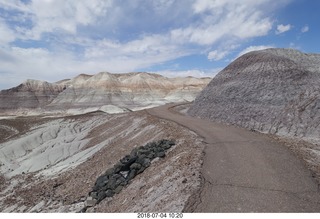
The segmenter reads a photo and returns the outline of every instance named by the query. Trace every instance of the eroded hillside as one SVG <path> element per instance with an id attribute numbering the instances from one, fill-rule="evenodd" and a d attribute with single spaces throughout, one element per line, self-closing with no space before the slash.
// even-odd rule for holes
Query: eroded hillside
<path id="1" fill-rule="evenodd" d="M 6 130 L 5 137 L 0 145 L 1 169 L 0 212 L 78 212 L 85 206 L 85 202 L 97 178 L 126 155 L 134 148 L 150 142 L 166 138 L 176 140 L 176 145 L 169 150 L 164 158 L 153 160 L 149 168 L 140 174 L 119 193 L 112 198 L 106 199 L 87 211 L 92 212 L 175 212 L 182 211 L 189 197 L 200 185 L 200 173 L 203 145 L 195 134 L 173 123 L 153 117 L 143 111 L 112 115 L 100 112 L 61 118 L 20 117 L 13 119 L 0 119 L 0 127 Z"/>
<path id="2" fill-rule="evenodd" d="M 191 77 L 179 78 L 169 78 L 156 74 L 142 72 L 121 74 L 113 74 L 106 72 L 102 72 L 95 75 L 91 75 L 81 74 L 74 78 L 70 79 L 66 79 L 55 83 L 33 80 L 28 80 L 16 87 L 6 90 L 0 91 L 0 115 L 41 115 L 45 114 L 58 115 L 70 115 L 81 114 L 98 110 L 110 113 L 117 113 L 134 111 L 161 105 L 172 102 L 192 101 L 209 82 L 211 78 L 195 78 Z"/>
<path id="3" fill-rule="evenodd" d="M 320 122 L 320 55 L 316 54 L 307 54 L 291 49 L 268 49 L 266 50 L 251 52 L 240 57 L 233 62 L 218 74 L 208 85 L 195 100 L 194 105 L 189 109 L 189 114 L 195 116 L 212 120 L 231 124 L 266 133 L 299 138 L 311 142 L 320 142 Z"/>

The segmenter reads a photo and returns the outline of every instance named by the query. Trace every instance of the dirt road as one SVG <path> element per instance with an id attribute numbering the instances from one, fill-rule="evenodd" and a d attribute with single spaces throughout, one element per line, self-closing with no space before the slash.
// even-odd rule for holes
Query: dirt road
<path id="1" fill-rule="evenodd" d="M 312 178 L 310 173 L 299 159 L 294 156 L 287 148 L 264 135 L 239 128 L 215 123 L 200 119 L 182 115 L 169 109 L 175 105 L 168 105 L 146 110 L 151 115 L 173 121 L 195 132 L 202 137 L 207 144 L 202 172 L 204 180 L 201 190 L 198 195 L 191 200 L 189 206 L 185 211 L 200 212 L 320 212 L 320 194 L 317 182 Z"/>

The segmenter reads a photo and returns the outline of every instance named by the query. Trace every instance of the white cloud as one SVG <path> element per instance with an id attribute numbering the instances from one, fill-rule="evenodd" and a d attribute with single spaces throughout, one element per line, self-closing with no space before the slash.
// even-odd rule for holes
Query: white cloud
<path id="1" fill-rule="evenodd" d="M 27 48 L 13 47 L 6 50 L 6 53 L 0 53 L 0 74 L 11 80 L 7 80 L 7 87 L 16 85 L 21 82 L 29 78 L 44 80 L 52 82 L 57 81 L 61 79 L 73 77 L 80 73 L 87 73 L 92 74 L 103 71 L 115 72 L 130 72 L 138 69 L 150 67 L 154 64 L 159 64 L 183 55 L 188 51 L 183 51 L 173 45 L 163 46 L 162 39 L 157 36 L 150 36 L 141 39 L 129 42 L 125 44 L 108 40 L 94 41 L 87 42 L 86 50 L 83 57 L 78 58 L 77 54 L 62 48 L 53 51 L 43 48 Z"/>
<path id="2" fill-rule="evenodd" d="M 302 33 L 305 33 L 309 31 L 309 26 L 307 25 L 305 25 L 301 30 Z"/>
<path id="3" fill-rule="evenodd" d="M 5 22 L 3 22 L 0 18 L 0 49 L 1 47 L 2 46 L 7 45 L 9 43 L 14 41 L 15 40 L 15 36 L 13 31 L 7 26 Z"/>
<path id="4" fill-rule="evenodd" d="M 249 52 L 255 51 L 262 50 L 270 48 L 272 48 L 275 46 L 267 45 L 260 45 L 258 46 L 250 46 L 241 51 L 237 56 L 238 57 L 239 57 Z"/>
<path id="5" fill-rule="evenodd" d="M 20 36 L 25 39 L 41 39 L 41 35 L 44 33 L 61 32 L 65 32 L 71 34 L 76 34 L 79 26 L 84 26 L 95 23 L 98 18 L 106 14 L 108 10 L 111 6 L 112 0 L 95 0 L 85 1 L 63 0 L 35 0 L 24 4 L 19 1 L 14 1 L 13 3 L 9 3 L 1 1 L 0 6 L 21 12 L 20 16 L 29 18 L 32 23 L 32 28 L 24 27 L 20 27 L 20 32 L 25 36 Z"/>
<path id="6" fill-rule="evenodd" d="M 219 12 L 222 12 L 222 9 L 231 1 L 224 1 L 218 0 L 214 1 L 206 0 L 196 0 L 193 5 L 194 13 L 202 13 L 208 11 L 216 10 L 219 11 L 218 13 L 220 14 Z"/>
<path id="7" fill-rule="evenodd" d="M 213 77 L 217 74 L 223 69 L 221 68 L 217 68 L 215 69 L 199 70 L 195 69 L 182 71 L 174 70 L 165 70 L 153 72 L 155 73 L 163 75 L 163 76 L 171 78 L 176 77 L 184 77 L 191 76 L 200 78 L 203 77 Z"/>
<path id="8" fill-rule="evenodd" d="M 24 1 L 14 0 L 10 1 L 0 0 L 0 6 L 6 13 L 0 14 L 0 44 L 7 49 L 0 54 L 0 74 L 14 78 L 18 83 L 29 77 L 52 81 L 73 76 L 81 72 L 94 73 L 101 71 L 120 72 L 133 71 L 159 64 L 188 55 L 208 53 L 208 60 L 222 60 L 235 49 L 231 45 L 239 45 L 244 42 L 255 37 L 267 35 L 272 28 L 273 20 L 265 10 L 267 4 L 270 11 L 288 0 L 279 0 L 276 5 L 270 0 L 186 0 L 182 1 L 172 0 L 147 0 L 143 2 L 139 0 L 122 1 L 106 0 L 84 0 L 80 1 L 68 0 L 36 0 Z M 201 70 L 183 71 L 183 73 L 201 74 Z M 15 45 L 14 40 L 20 41 Z M 12 12 L 15 16 L 10 16 Z"/>
<path id="9" fill-rule="evenodd" d="M 227 55 L 229 54 L 229 51 L 224 51 L 214 50 L 208 53 L 208 59 L 211 60 L 217 61 L 222 59 Z"/>
<path id="10" fill-rule="evenodd" d="M 193 5 L 194 14 L 204 13 L 201 22 L 191 25 L 185 28 L 179 28 L 171 31 L 171 37 L 177 41 L 184 42 L 195 43 L 201 45 L 209 45 L 214 44 L 223 39 L 230 39 L 239 40 L 266 35 L 272 28 L 272 21 L 262 13 L 261 7 L 267 1 L 254 1 L 250 0 L 242 1 L 236 1 L 232 0 L 226 1 L 221 1 L 197 0 Z"/>
<path id="11" fill-rule="evenodd" d="M 277 25 L 277 27 L 276 34 L 280 34 L 288 31 L 292 28 L 292 25 L 288 24 L 287 25 L 279 24 L 281 25 Z"/>

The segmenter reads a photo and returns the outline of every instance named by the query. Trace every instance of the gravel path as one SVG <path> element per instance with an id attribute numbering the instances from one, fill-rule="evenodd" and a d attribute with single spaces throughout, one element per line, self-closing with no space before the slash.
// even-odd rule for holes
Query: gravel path
<path id="1" fill-rule="evenodd" d="M 149 114 L 175 122 L 195 132 L 202 137 L 207 144 L 202 172 L 203 180 L 203 184 L 201 189 L 194 199 L 191 199 L 189 204 L 185 211 L 198 212 L 320 212 L 320 194 L 318 185 L 301 161 L 292 154 L 289 149 L 264 135 L 239 128 L 215 123 L 200 119 L 179 114 L 171 110 L 175 105 L 172 104 L 146 110 Z"/>

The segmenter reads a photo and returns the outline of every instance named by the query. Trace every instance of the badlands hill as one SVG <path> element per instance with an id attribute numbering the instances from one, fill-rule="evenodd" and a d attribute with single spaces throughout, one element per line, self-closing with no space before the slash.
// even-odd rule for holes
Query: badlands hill
<path id="1" fill-rule="evenodd" d="M 33 80 L 29 80 L 16 87 L 6 90 L 0 91 L 0 114 L 22 114 L 57 113 L 76 114 L 100 110 L 110 113 L 130 111 L 156 106 L 171 102 L 192 101 L 209 82 L 211 78 L 195 78 L 191 77 L 181 78 L 169 78 L 156 74 L 137 72 L 139 73 L 114 74 L 104 72 L 94 75 L 90 75 L 82 74 L 72 79 L 68 79 L 53 83 Z"/>
<path id="2" fill-rule="evenodd" d="M 236 125 L 250 129 L 273 134 L 302 138 L 309 141 L 319 141 L 320 125 L 320 54 L 307 54 L 291 49 L 266 49 L 266 50 L 250 52 L 240 57 L 233 62 L 219 73 L 208 85 L 195 100 L 188 112 L 191 115 Z"/>
<path id="3" fill-rule="evenodd" d="M 0 91 L 0 117 L 0 212 L 172 212 L 181 212 L 187 204 L 190 197 L 200 186 L 200 171 L 202 159 L 203 144 L 195 133 L 172 122 L 160 119 L 143 110 L 112 115 L 100 111 L 112 113 L 117 112 L 132 111 L 172 102 L 191 101 L 209 83 L 210 78 L 199 79 L 190 77 L 184 78 L 167 78 L 156 74 L 140 73 L 116 74 L 101 73 L 94 75 L 82 74 L 74 78 L 52 83 L 32 80 L 28 80 L 17 87 Z"/>

